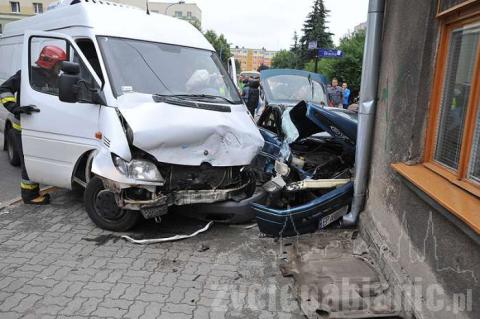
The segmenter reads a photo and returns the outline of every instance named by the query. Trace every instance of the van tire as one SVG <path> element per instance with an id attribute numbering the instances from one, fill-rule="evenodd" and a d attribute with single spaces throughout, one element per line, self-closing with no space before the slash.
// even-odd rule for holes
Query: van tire
<path id="1" fill-rule="evenodd" d="M 8 128 L 5 135 L 6 135 L 5 139 L 6 145 L 6 149 L 9 163 L 13 166 L 20 166 L 20 158 L 15 146 L 15 133 L 13 129 L 12 128 Z"/>
<path id="2" fill-rule="evenodd" d="M 140 217 L 140 213 L 133 211 L 122 210 L 121 214 L 118 218 L 112 219 L 107 218 L 97 210 L 97 195 L 105 188 L 102 181 L 99 177 L 96 176 L 91 179 L 87 185 L 84 195 L 85 207 L 89 217 L 100 228 L 113 231 L 125 231 L 134 227 L 137 223 Z"/>

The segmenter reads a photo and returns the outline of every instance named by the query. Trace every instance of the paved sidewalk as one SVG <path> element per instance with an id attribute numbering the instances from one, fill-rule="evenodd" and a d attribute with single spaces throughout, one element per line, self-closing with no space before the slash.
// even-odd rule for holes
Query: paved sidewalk
<path id="1" fill-rule="evenodd" d="M 145 246 L 134 245 L 118 238 L 118 233 L 107 232 L 95 227 L 86 216 L 81 198 L 70 192 L 61 191 L 53 194 L 53 204 L 45 207 L 36 207 L 20 205 L 0 211 L 0 318 L 61 318 L 66 317 L 89 318 L 262 318 L 303 318 L 291 291 L 292 279 L 282 277 L 278 268 L 279 256 L 283 251 L 273 239 L 261 239 L 257 227 L 249 229 L 216 224 L 207 232 L 183 241 Z M 202 227 L 205 223 L 169 215 L 161 225 L 146 221 L 129 234 L 133 236 L 151 238 L 168 236 L 179 233 L 190 233 Z"/>
<path id="2" fill-rule="evenodd" d="M 3 151 L 2 143 L 0 143 L 0 202 L 0 208 L 10 200 L 16 198 L 20 197 L 20 189 L 21 171 L 19 167 L 13 167 L 8 161 L 8 156 L 6 151 Z M 0 133 L 0 140 L 3 141 L 3 134 Z"/>

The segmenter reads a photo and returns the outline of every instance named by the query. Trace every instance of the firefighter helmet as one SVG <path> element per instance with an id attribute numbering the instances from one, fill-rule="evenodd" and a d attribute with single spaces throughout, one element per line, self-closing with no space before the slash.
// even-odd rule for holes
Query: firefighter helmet
<path id="1" fill-rule="evenodd" d="M 61 62 L 66 60 L 66 54 L 64 50 L 56 46 L 52 45 L 49 45 L 44 47 L 41 51 L 38 59 L 35 63 L 40 67 L 49 70 L 53 69 L 57 63 Z"/>

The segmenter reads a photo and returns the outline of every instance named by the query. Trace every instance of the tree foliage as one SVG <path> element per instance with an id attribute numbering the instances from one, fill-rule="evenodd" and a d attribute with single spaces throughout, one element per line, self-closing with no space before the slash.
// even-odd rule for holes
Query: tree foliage
<path id="1" fill-rule="evenodd" d="M 326 8 L 323 0 L 315 0 L 311 11 L 308 15 L 302 29 L 303 33 L 300 37 L 295 31 L 293 38 L 293 43 L 289 50 L 280 50 L 273 58 L 272 63 L 272 67 L 277 68 L 284 68 L 303 69 L 309 71 L 314 72 L 315 68 L 315 54 L 314 50 L 308 51 L 308 43 L 311 41 L 317 41 L 317 46 L 323 48 L 335 48 L 343 51 L 344 57 L 337 59 L 320 59 L 318 65 L 318 72 L 330 79 L 334 77 L 349 84 L 353 96 L 358 94 L 360 87 L 362 64 L 365 34 L 363 30 L 349 34 L 342 38 L 338 47 L 335 47 L 332 40 L 332 34 L 328 31 L 327 22 L 329 12 Z"/>
<path id="2" fill-rule="evenodd" d="M 329 48 L 333 47 L 332 33 L 328 32 L 327 19 L 329 12 L 326 8 L 323 0 L 315 0 L 313 6 L 312 11 L 308 15 L 303 28 L 303 34 L 300 40 L 300 52 L 296 52 L 301 56 L 303 64 L 309 60 L 316 53 L 313 51 L 308 51 L 308 43 L 312 41 L 317 41 L 317 47 L 324 48 Z"/>
<path id="3" fill-rule="evenodd" d="M 294 68 L 295 61 L 296 57 L 294 53 L 292 51 L 284 50 L 280 50 L 280 51 L 276 53 L 273 57 L 271 62 L 272 68 Z"/>
<path id="4" fill-rule="evenodd" d="M 211 43 L 218 55 L 224 64 L 226 64 L 229 58 L 232 56 L 229 43 L 223 34 L 218 35 L 215 31 L 211 30 L 207 30 L 204 34 L 205 38 Z"/>
<path id="5" fill-rule="evenodd" d="M 344 81 L 348 83 L 353 95 L 358 95 L 360 88 L 363 54 L 365 39 L 365 31 L 361 30 L 350 34 L 342 38 L 338 47 L 338 49 L 342 50 L 344 54 L 343 58 L 337 59 L 321 59 L 318 66 L 318 72 L 330 79 L 336 77 L 340 81 Z M 312 60 L 306 64 L 305 69 L 314 72 L 314 60 Z"/>

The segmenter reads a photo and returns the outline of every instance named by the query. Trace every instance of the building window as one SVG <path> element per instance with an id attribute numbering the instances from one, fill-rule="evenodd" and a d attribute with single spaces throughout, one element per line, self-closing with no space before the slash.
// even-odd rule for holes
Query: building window
<path id="1" fill-rule="evenodd" d="M 18 2 L 10 2 L 11 8 L 11 12 L 14 13 L 20 13 L 20 3 Z"/>
<path id="2" fill-rule="evenodd" d="M 440 174 L 455 184 L 480 197 L 480 38 L 480 12 L 476 17 L 452 22 L 445 26 L 441 39 L 436 70 L 436 75 L 431 102 L 431 114 L 428 132 L 426 151 L 426 160 L 428 167 Z"/>
<path id="3" fill-rule="evenodd" d="M 190 11 L 187 12 L 187 17 L 191 18 L 192 16 L 192 12 Z"/>
<path id="4" fill-rule="evenodd" d="M 34 11 L 35 14 L 39 14 L 43 13 L 43 4 L 41 3 L 33 3 Z"/>
<path id="5" fill-rule="evenodd" d="M 182 17 L 183 16 L 182 11 L 175 11 L 174 14 L 175 17 Z"/>

